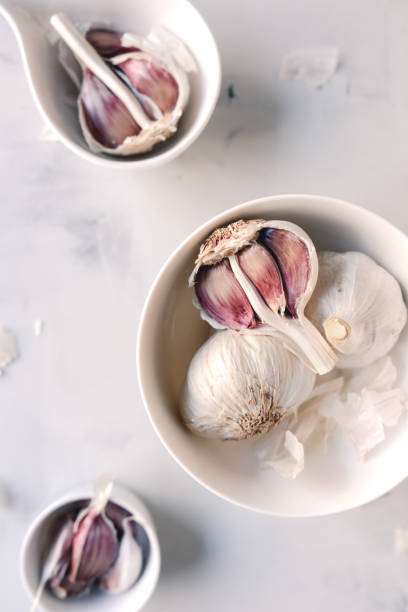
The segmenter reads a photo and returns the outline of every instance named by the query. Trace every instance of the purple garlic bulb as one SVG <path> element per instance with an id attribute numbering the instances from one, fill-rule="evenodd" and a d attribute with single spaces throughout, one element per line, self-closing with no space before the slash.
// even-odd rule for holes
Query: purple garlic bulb
<path id="1" fill-rule="evenodd" d="M 318 273 L 318 261 L 314 245 L 309 236 L 298 225 L 283 221 L 241 220 L 224 227 L 216 229 L 201 246 L 189 284 L 194 287 L 197 305 L 201 312 L 201 316 L 215 328 L 228 328 L 236 331 L 249 333 L 254 327 L 263 333 L 280 337 L 287 348 L 296 354 L 316 373 L 323 374 L 335 367 L 336 355 L 323 337 L 304 315 L 304 309 L 314 290 Z"/>
<path id="2" fill-rule="evenodd" d="M 154 145 L 165 140 L 174 134 L 189 97 L 189 83 L 186 73 L 170 52 L 153 44 L 150 40 L 133 34 L 118 32 L 108 28 L 90 27 L 83 37 L 63 14 L 51 17 L 51 22 L 75 56 L 82 70 L 82 76 L 78 101 L 79 120 L 84 137 L 92 152 L 124 156 L 150 151 Z M 177 40 L 178 46 L 183 44 Z"/>

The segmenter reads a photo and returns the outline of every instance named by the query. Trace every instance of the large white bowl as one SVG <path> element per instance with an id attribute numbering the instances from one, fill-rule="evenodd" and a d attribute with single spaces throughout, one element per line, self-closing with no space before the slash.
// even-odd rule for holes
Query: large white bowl
<path id="1" fill-rule="evenodd" d="M 97 594 L 65 600 L 56 599 L 46 588 L 42 595 L 38 609 L 44 612 L 87 612 L 92 609 L 101 612 L 122 612 L 127 609 L 136 612 L 142 609 L 154 591 L 159 577 L 161 561 L 160 549 L 155 527 L 150 513 L 144 504 L 134 493 L 127 489 L 115 484 L 109 500 L 127 510 L 137 517 L 137 521 L 144 529 L 149 541 L 149 554 L 146 566 L 141 576 L 132 588 L 122 593 L 115 595 Z M 36 518 L 30 526 L 24 539 L 21 552 L 21 573 L 24 586 L 32 602 L 38 587 L 41 571 L 40 563 L 49 527 L 52 521 L 78 502 L 90 499 L 94 488 L 90 485 L 77 488 L 56 500 L 44 509 Z"/>
<path id="2" fill-rule="evenodd" d="M 406 236 L 384 219 L 364 209 L 342 201 L 319 196 L 285 195 L 264 198 L 237 206 L 221 214 L 199 228 L 183 242 L 165 264 L 154 283 L 146 302 L 140 325 L 137 351 L 138 375 L 145 406 L 156 432 L 171 455 L 192 476 L 205 487 L 225 499 L 247 508 L 269 514 L 285 516 L 317 516 L 346 510 L 368 502 L 390 490 L 408 475 L 408 420 L 403 418 L 397 428 L 388 430 L 386 440 L 364 463 L 357 461 L 352 450 L 339 439 L 332 439 L 327 455 L 309 458 L 303 473 L 294 481 L 285 480 L 271 470 L 260 470 L 256 466 L 250 444 L 207 441 L 191 434 L 181 423 L 178 413 L 178 400 L 190 359 L 208 334 L 209 329 L 191 303 L 193 290 L 187 288 L 187 280 L 200 245 L 205 237 L 216 227 L 241 218 L 260 218 L 289 220 L 298 224 L 311 236 L 317 248 L 340 251 L 359 250 L 371 256 L 398 279 L 406 296 L 408 285 L 408 241 Z M 401 386 L 408 390 L 408 334 L 405 330 L 394 352 L 401 374 Z"/>
<path id="3" fill-rule="evenodd" d="M 13 0 L 3 0 L 0 5 L 0 12 L 10 24 L 17 38 L 31 92 L 38 109 L 58 139 L 67 147 L 82 158 L 100 165 L 118 168 L 146 169 L 165 164 L 179 155 L 193 143 L 205 127 L 211 116 L 219 95 L 221 79 L 221 68 L 218 50 L 212 34 L 204 20 L 195 8 L 186 0 L 100 0 L 96 3 L 85 3 L 81 0 L 61 0 L 57 8 L 53 0 L 37 0 L 36 9 L 42 16 L 44 24 L 51 14 L 57 11 L 64 11 L 76 23 L 107 22 L 120 31 L 127 31 L 146 36 L 152 28 L 163 27 L 177 36 L 190 51 L 197 65 L 197 71 L 189 73 L 190 97 L 175 135 L 163 143 L 156 145 L 151 152 L 125 157 L 96 154 L 91 152 L 84 139 L 80 127 L 76 108 L 67 103 L 67 98 L 74 95 L 72 84 L 58 60 L 56 51 L 48 41 L 43 26 L 39 26 L 38 16 L 20 8 L 20 4 L 28 8 L 31 0 L 22 0 L 16 5 Z"/>

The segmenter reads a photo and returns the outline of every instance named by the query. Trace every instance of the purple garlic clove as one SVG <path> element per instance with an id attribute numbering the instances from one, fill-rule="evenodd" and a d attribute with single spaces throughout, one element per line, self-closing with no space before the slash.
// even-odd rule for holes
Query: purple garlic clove
<path id="1" fill-rule="evenodd" d="M 102 590 L 110 594 L 118 594 L 123 592 L 130 588 L 138 579 L 142 571 L 143 563 L 143 553 L 141 547 L 135 539 L 131 524 L 135 522 L 133 516 L 125 518 L 122 522 L 123 535 L 120 542 L 118 555 L 113 565 L 102 578 L 99 585 Z"/>
<path id="2" fill-rule="evenodd" d="M 126 74 L 136 94 L 145 108 L 147 113 L 152 119 L 159 118 L 151 114 L 143 103 L 145 99 L 150 100 L 150 107 L 153 107 L 152 101 L 160 110 L 162 114 L 170 113 L 175 108 L 179 94 L 179 88 L 177 83 L 173 76 L 167 71 L 155 65 L 151 62 L 143 59 L 133 59 L 131 58 L 115 65 L 116 70 L 118 68 Z"/>
<path id="3" fill-rule="evenodd" d="M 118 551 L 118 547 L 117 536 L 113 524 L 106 516 L 103 510 L 100 512 L 98 508 L 91 508 L 82 512 L 77 520 L 72 546 L 72 550 L 71 567 L 69 575 L 70 582 L 83 581 L 88 581 L 100 576 L 106 572 L 114 561 Z"/>
<path id="4" fill-rule="evenodd" d="M 242 288 L 236 279 L 227 260 L 225 260 L 220 263 L 210 266 L 202 266 L 198 272 L 195 281 L 195 291 L 198 301 L 203 309 L 220 324 L 237 331 L 244 329 L 255 327 L 257 323 L 250 303 Z"/>
<path id="5" fill-rule="evenodd" d="M 255 286 L 267 304 L 274 313 L 279 313 L 284 314 L 285 308 L 285 296 L 283 288 L 281 276 L 277 265 L 272 255 L 261 245 L 256 242 L 242 250 L 237 255 L 239 264 L 242 269 Z"/>
<path id="6" fill-rule="evenodd" d="M 311 273 L 311 265 L 309 251 L 307 246 L 304 241 L 293 233 L 284 229 L 266 228 L 260 231 L 259 241 L 263 244 L 272 252 L 277 262 L 283 280 L 286 297 L 286 306 L 289 311 L 294 317 L 298 317 L 298 303 L 303 297 L 307 289 Z"/>
<path id="7" fill-rule="evenodd" d="M 105 147 L 110 149 L 114 149 L 120 145 L 127 137 L 136 135 L 140 132 L 140 128 L 122 102 L 89 70 L 85 70 L 83 78 L 79 103 L 82 111 L 82 117 L 80 113 L 81 123 L 85 122 L 87 127 L 93 138 Z"/>
<path id="8" fill-rule="evenodd" d="M 156 144 L 164 141 L 175 133 L 189 97 L 190 87 L 186 73 L 180 64 L 180 57 L 189 57 L 181 42 L 169 41 L 169 49 L 159 47 L 149 40 L 129 33 L 121 33 L 102 28 L 91 28 L 84 37 L 62 13 L 51 16 L 51 23 L 73 53 L 81 68 L 83 76 L 78 101 L 79 122 L 86 142 L 93 153 L 107 153 L 113 155 L 126 156 L 150 151 Z M 183 47 L 183 53 L 172 54 L 173 46 Z M 76 71 L 66 65 L 67 72 L 71 75 Z M 190 57 L 189 69 L 193 69 L 194 63 Z"/>
<path id="9" fill-rule="evenodd" d="M 119 54 L 127 53 L 140 50 L 136 47 L 127 47 L 122 44 L 123 33 L 108 29 L 98 28 L 90 28 L 85 35 L 87 41 L 89 42 L 102 57 L 109 58 Z"/>

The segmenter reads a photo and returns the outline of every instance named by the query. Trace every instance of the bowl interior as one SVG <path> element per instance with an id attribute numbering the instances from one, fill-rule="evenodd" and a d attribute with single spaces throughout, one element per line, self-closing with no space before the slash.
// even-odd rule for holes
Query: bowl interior
<path id="1" fill-rule="evenodd" d="M 156 585 L 160 567 L 160 553 L 156 534 L 149 513 L 143 504 L 130 492 L 115 485 L 116 495 L 111 497 L 111 501 L 140 517 L 140 525 L 138 539 L 143 549 L 143 571 L 135 585 L 124 593 L 110 596 L 102 593 L 94 593 L 82 598 L 74 598 L 66 600 L 58 600 L 46 588 L 41 596 L 40 609 L 50 612 L 57 612 L 71 609 L 75 612 L 84 612 L 91 609 L 105 611 L 131 609 L 136 611 L 141 609 L 152 593 Z M 86 500 L 89 500 L 90 489 L 86 491 L 82 490 L 72 496 L 68 496 L 51 505 L 35 520 L 28 533 L 24 542 L 22 552 L 22 562 L 23 580 L 29 594 L 33 599 L 39 583 L 44 554 L 48 549 L 50 534 L 59 526 L 61 517 L 71 510 L 77 510 L 87 505 Z"/>
<path id="2" fill-rule="evenodd" d="M 178 414 L 178 401 L 191 357 L 208 335 L 209 329 L 191 303 L 192 291 L 187 288 L 187 280 L 200 244 L 210 231 L 219 225 L 241 218 L 283 219 L 297 223 L 310 235 L 318 250 L 327 249 L 338 251 L 359 250 L 369 255 L 393 274 L 401 284 L 406 299 L 408 284 L 408 241 L 402 233 L 383 219 L 366 210 L 340 201 L 314 196 L 277 196 L 242 205 L 224 213 L 199 229 L 183 243 L 165 265 L 151 291 L 140 328 L 138 361 L 140 382 L 146 406 L 156 431 L 171 454 L 192 476 L 214 492 L 233 502 L 261 512 L 289 516 L 321 515 L 339 511 L 365 503 L 389 490 L 408 475 L 408 419 L 403 417 L 396 428 L 387 430 L 386 439 L 364 463 L 357 460 L 352 449 L 339 437 L 331 440 L 328 453 L 323 456 L 307 455 L 305 471 L 294 481 L 287 481 L 272 471 L 257 469 L 251 442 L 234 443 L 210 441 L 193 436 L 181 423 Z M 405 328 L 393 355 L 399 368 L 401 386 L 408 391 L 408 332 Z"/>
<path id="3" fill-rule="evenodd" d="M 97 9 L 84 6 L 79 0 L 61 2 L 57 10 L 64 11 L 76 23 L 86 23 L 105 22 L 120 30 L 133 32 L 140 35 L 146 35 L 154 28 L 162 27 L 173 33 L 183 42 L 194 58 L 198 70 L 188 74 L 191 88 L 190 98 L 174 136 L 147 153 L 135 156 L 121 157 L 93 154 L 86 145 L 80 129 L 76 107 L 66 102 L 76 96 L 73 85 L 58 61 L 56 53 L 52 53 L 43 31 L 38 28 L 33 20 L 19 16 L 19 25 L 24 43 L 23 48 L 34 91 L 34 97 L 40 108 L 60 135 L 64 143 L 81 156 L 105 165 L 120 164 L 124 165 L 133 164 L 143 168 L 155 166 L 178 155 L 196 138 L 205 126 L 210 117 L 218 97 L 220 84 L 220 62 L 215 42 L 209 28 L 194 7 L 186 0 L 131 0 L 118 0 L 114 3 L 100 0 Z M 50 14 L 57 9 L 50 1 L 42 0 L 42 12 Z"/>

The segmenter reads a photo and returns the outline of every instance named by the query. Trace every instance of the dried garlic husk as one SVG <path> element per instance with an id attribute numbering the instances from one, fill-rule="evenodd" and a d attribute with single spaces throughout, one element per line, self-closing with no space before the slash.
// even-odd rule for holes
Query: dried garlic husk
<path id="1" fill-rule="evenodd" d="M 322 374 L 332 370 L 336 360 L 335 353 L 323 337 L 304 315 L 304 309 L 314 290 L 318 273 L 318 262 L 314 246 L 308 235 L 298 225 L 283 221 L 266 221 L 257 219 L 248 221 L 241 220 L 214 231 L 202 245 L 189 281 L 190 286 L 194 286 L 197 306 L 201 312 L 201 316 L 215 328 L 228 328 L 243 332 L 264 324 L 260 333 L 279 335 L 287 348 L 295 353 L 315 372 Z"/>
<path id="2" fill-rule="evenodd" d="M 331 380 L 317 384 L 308 399 L 296 410 L 292 412 L 272 431 L 257 444 L 256 453 L 262 469 L 271 468 L 285 478 L 294 479 L 305 469 L 305 445 L 313 437 L 314 449 L 322 453 L 326 451 L 327 441 L 333 427 L 333 423 L 319 412 L 319 408 L 325 405 L 337 396 L 343 384 L 343 378 L 337 377 Z"/>
<path id="3" fill-rule="evenodd" d="M 343 434 L 361 460 L 380 443 L 385 439 L 386 428 L 397 425 L 401 416 L 408 408 L 406 395 L 396 385 L 397 371 L 390 357 L 386 356 L 365 368 L 353 370 L 333 370 L 328 377 L 323 377 L 323 381 L 317 379 L 317 383 L 310 396 L 297 410 L 292 412 L 272 431 L 256 444 L 256 452 L 262 468 L 271 468 L 286 478 L 295 478 L 303 471 L 305 464 L 305 444 L 313 442 L 314 451 L 326 452 L 328 436 L 336 430 Z"/>
<path id="4" fill-rule="evenodd" d="M 278 424 L 286 413 L 304 401 L 314 388 L 315 374 L 273 337 L 248 334 L 244 335 L 228 330 L 216 332 L 197 352 L 191 361 L 187 375 L 186 385 L 181 405 L 181 413 L 184 423 L 195 433 L 205 437 L 216 438 L 224 440 L 241 440 L 263 434 Z"/>
<path id="5" fill-rule="evenodd" d="M 319 407 L 319 413 L 324 417 L 333 421 L 339 430 L 343 432 L 360 459 L 364 459 L 369 452 L 385 439 L 385 428 L 395 426 L 408 407 L 407 397 L 396 385 L 397 371 L 390 356 L 385 356 L 363 369 L 352 371 L 341 370 L 345 373 L 343 388 L 333 401 L 327 402 Z"/>
<path id="6" fill-rule="evenodd" d="M 181 42 L 169 33 L 166 33 L 166 41 L 171 41 L 167 51 L 145 38 L 133 34 L 116 32 L 107 28 L 91 27 L 83 37 L 64 14 L 56 14 L 51 19 L 51 23 L 74 54 L 82 70 L 82 79 L 78 101 L 79 120 L 86 142 L 93 152 L 124 156 L 150 151 L 154 145 L 165 140 L 174 134 L 189 97 L 190 89 L 186 72 L 180 64 L 180 58 L 188 56 L 187 50 L 180 52 Z M 193 61 L 189 58 L 188 68 L 192 69 Z M 71 77 L 73 70 L 67 69 Z"/>
<path id="7" fill-rule="evenodd" d="M 315 290 L 306 308 L 306 314 L 321 331 L 339 354 L 336 368 L 354 368 L 365 367 L 389 352 L 397 341 L 406 322 L 407 314 L 400 287 L 395 278 L 366 255 L 359 252 L 338 253 L 329 251 L 324 251 L 318 254 L 319 264 L 319 275 Z"/>

